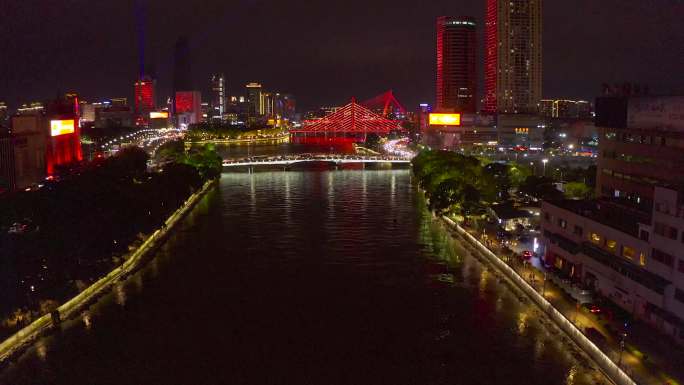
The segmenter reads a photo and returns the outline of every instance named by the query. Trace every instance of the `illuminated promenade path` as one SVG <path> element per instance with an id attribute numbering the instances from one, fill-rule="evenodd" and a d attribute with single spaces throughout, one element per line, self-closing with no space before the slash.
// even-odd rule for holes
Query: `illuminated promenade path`
<path id="1" fill-rule="evenodd" d="M 224 168 L 245 166 L 250 167 L 262 165 L 267 165 L 288 166 L 302 163 L 327 162 L 336 164 L 360 163 L 369 164 L 380 163 L 403 164 L 409 164 L 410 160 L 404 157 L 390 156 L 345 155 L 339 154 L 323 154 L 319 155 L 311 154 L 306 155 L 286 156 L 260 157 L 256 157 L 240 159 L 226 159 L 222 162 Z"/>

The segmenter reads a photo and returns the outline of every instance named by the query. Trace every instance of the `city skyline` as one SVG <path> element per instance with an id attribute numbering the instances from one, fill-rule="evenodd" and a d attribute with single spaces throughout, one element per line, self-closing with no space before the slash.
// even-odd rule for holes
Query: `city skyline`
<path id="1" fill-rule="evenodd" d="M 254 81 L 297 95 L 304 110 L 320 104 L 343 104 L 350 95 L 364 99 L 391 88 L 405 105 L 412 106 L 420 102 L 434 103 L 434 22 L 438 16 L 472 16 L 478 24 L 478 94 L 483 95 L 484 18 L 485 2 L 477 0 L 455 6 L 444 2 L 418 7 L 408 2 L 357 4 L 330 4 L 305 7 L 268 2 L 228 4 L 210 3 L 199 6 L 194 17 L 186 16 L 174 2 L 147 3 L 146 66 L 157 80 L 158 93 L 162 98 L 171 94 L 173 71 L 173 47 L 179 36 L 188 36 L 193 66 L 191 75 L 204 93 L 209 91 L 205 79 L 215 72 L 225 72 L 228 95 L 241 94 L 245 84 Z M 684 6 L 678 2 L 663 0 L 645 4 L 635 1 L 544 3 L 543 38 L 544 87 L 542 98 L 562 97 L 591 100 L 600 93 L 601 83 L 636 82 L 648 84 L 653 93 L 665 94 L 681 92 L 684 82 L 675 72 L 684 59 L 673 47 L 684 45 L 684 29 L 677 21 L 678 9 L 684 11 Z M 139 73 L 134 7 L 85 4 L 69 8 L 69 13 L 86 24 L 75 27 L 50 25 L 66 13 L 57 6 L 41 4 L 31 9 L 42 17 L 32 19 L 24 8 L 6 7 L 7 22 L 1 27 L 8 51 L 14 53 L 0 65 L 2 98 L 14 109 L 21 103 L 52 98 L 58 92 L 75 91 L 89 99 L 132 95 L 131 83 Z M 259 44 L 264 34 L 278 36 L 277 44 Z M 263 34 L 250 34 L 250 25 L 261 23 Z M 83 30 L 94 31 L 91 37 L 76 34 Z M 345 21 L 354 20 L 354 28 L 345 27 Z M 650 60 L 633 60 L 637 54 Z M 319 89 L 322 81 L 330 86 Z M 41 28 L 32 20 L 41 20 Z M 97 26 L 87 26 L 97 20 Z"/>
<path id="2" fill-rule="evenodd" d="M 325 2 L 133 0 L 126 2 L 12 0 L 4 6 L 0 34 L 0 288 L 0 384 L 98 384 L 114 382 L 180 384 L 276 384 L 643 385 L 684 384 L 684 298 L 684 25 L 684 0 L 545 0 L 329 1 Z"/>

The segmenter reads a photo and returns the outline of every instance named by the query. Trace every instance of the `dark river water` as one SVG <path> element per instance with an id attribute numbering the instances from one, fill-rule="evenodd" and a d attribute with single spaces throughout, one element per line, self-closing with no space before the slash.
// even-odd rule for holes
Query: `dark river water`
<path id="1" fill-rule="evenodd" d="M 224 173 L 219 186 L 202 200 L 146 267 L 106 295 L 79 318 L 64 324 L 58 332 L 42 339 L 0 372 L 1 384 L 482 384 L 594 384 L 597 373 L 587 368 L 579 354 L 561 342 L 557 333 L 542 326 L 533 307 L 522 304 L 491 272 L 463 250 L 429 214 L 408 170 L 311 171 Z"/>

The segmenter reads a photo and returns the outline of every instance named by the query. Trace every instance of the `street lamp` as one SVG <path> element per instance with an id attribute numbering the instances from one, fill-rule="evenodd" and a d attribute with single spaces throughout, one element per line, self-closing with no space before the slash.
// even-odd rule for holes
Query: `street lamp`
<path id="1" fill-rule="evenodd" d="M 620 349 L 620 353 L 618 361 L 618 367 L 621 367 L 623 354 L 625 346 L 625 340 L 627 336 L 627 330 L 628 324 L 626 321 L 624 325 L 624 330 L 621 334 Z"/>
<path id="2" fill-rule="evenodd" d="M 547 164 L 549 160 L 547 158 L 543 158 L 545 159 L 542 159 L 543 167 L 543 176 L 545 176 L 546 164 Z"/>

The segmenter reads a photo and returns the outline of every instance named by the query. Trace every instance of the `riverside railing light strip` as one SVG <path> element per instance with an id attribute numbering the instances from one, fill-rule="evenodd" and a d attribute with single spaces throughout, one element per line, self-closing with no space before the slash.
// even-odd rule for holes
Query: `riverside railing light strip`
<path id="1" fill-rule="evenodd" d="M 457 232 L 478 248 L 480 252 L 525 293 L 528 297 L 532 299 L 538 307 L 548 315 L 560 329 L 564 332 L 600 367 L 602 371 L 610 380 L 619 385 L 637 385 L 637 383 L 630 377 L 591 341 L 582 332 L 548 301 L 543 297 L 517 273 L 490 250 L 456 223 L 447 217 L 442 217 L 447 223 L 457 230 Z"/>

